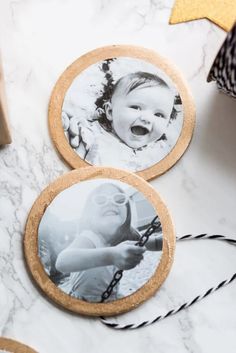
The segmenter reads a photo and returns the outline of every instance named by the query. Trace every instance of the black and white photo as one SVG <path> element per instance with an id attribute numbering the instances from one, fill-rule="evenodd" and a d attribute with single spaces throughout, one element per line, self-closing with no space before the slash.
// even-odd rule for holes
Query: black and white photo
<path id="1" fill-rule="evenodd" d="M 162 255 L 162 243 L 163 239 L 161 223 L 156 232 L 152 233 L 143 247 L 137 245 L 137 243 L 148 228 L 153 220 L 158 217 L 154 208 L 145 196 L 134 187 L 119 180 L 101 178 L 92 180 L 88 180 L 77 183 L 60 192 L 46 209 L 39 225 L 38 232 L 38 254 L 45 271 L 49 277 L 60 290 L 73 297 L 89 302 L 99 303 L 103 294 L 106 290 L 117 270 L 123 270 L 123 276 L 121 280 L 114 288 L 107 301 L 111 301 L 128 296 L 138 290 L 154 275 Z"/>
<path id="2" fill-rule="evenodd" d="M 66 93 L 63 104 L 61 117 L 64 131 L 70 145 L 82 159 L 92 165 L 101 166 L 109 166 L 126 169 L 135 172 L 141 171 L 153 166 L 165 158 L 175 146 L 180 136 L 183 125 L 183 108 L 179 92 L 169 76 L 157 67 L 146 61 L 137 58 L 125 57 L 115 57 L 100 61 L 86 68 L 74 79 Z"/>

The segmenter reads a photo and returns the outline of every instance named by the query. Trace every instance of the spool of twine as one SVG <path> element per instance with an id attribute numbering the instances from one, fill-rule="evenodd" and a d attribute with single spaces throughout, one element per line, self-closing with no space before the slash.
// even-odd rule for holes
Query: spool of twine
<path id="1" fill-rule="evenodd" d="M 234 98 L 236 98 L 236 22 L 232 29 L 228 34 L 214 61 L 207 78 L 208 82 L 212 81 L 216 81 L 217 86 L 220 90 Z"/>

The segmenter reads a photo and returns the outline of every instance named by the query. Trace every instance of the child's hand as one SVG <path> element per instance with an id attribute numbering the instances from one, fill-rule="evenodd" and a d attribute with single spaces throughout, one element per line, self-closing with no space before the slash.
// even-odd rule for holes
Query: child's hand
<path id="1" fill-rule="evenodd" d="M 86 118 L 87 117 L 81 117 L 73 116 L 69 118 L 68 114 L 67 113 L 63 111 L 62 114 L 62 119 L 64 131 L 68 133 L 70 141 L 71 146 L 74 148 L 78 148 L 81 142 L 83 144 L 85 149 L 85 153 L 89 150 L 94 143 L 94 135 Z"/>
<path id="2" fill-rule="evenodd" d="M 152 251 L 162 251 L 163 243 L 163 239 L 162 234 L 152 234 L 149 238 L 145 245 L 147 249 L 147 250 Z"/>
<path id="3" fill-rule="evenodd" d="M 132 268 L 133 268 L 140 263 L 143 258 L 143 254 L 146 250 L 146 248 L 144 247 L 140 247 L 135 245 L 136 241 L 126 241 L 114 247 L 114 265 L 118 267 L 119 269 L 124 270 L 128 270 Z"/>
<path id="4" fill-rule="evenodd" d="M 67 114 L 63 111 L 62 114 L 62 123 L 64 131 L 67 131 L 69 127 L 70 123 L 70 120 Z"/>

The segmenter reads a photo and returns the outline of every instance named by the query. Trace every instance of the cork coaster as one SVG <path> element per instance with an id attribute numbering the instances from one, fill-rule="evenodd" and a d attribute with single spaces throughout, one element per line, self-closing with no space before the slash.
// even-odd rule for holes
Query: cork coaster
<path id="1" fill-rule="evenodd" d="M 172 223 L 168 210 L 155 189 L 141 178 L 135 174 L 112 168 L 88 167 L 69 172 L 58 179 L 46 188 L 35 202 L 30 212 L 26 226 L 24 240 L 24 251 L 27 265 L 34 279 L 43 292 L 54 302 L 67 309 L 78 314 L 95 316 L 120 314 L 135 308 L 154 295 L 169 273 L 173 260 L 175 245 L 175 237 Z M 117 276 L 121 277 L 114 285 L 114 280 Z"/>
<path id="2" fill-rule="evenodd" d="M 0 353 L 36 353 L 36 351 L 29 347 L 23 344 L 11 339 L 0 337 Z"/>
<path id="3" fill-rule="evenodd" d="M 49 126 L 51 137 L 58 151 L 69 165 L 74 168 L 85 167 L 91 165 L 100 167 L 104 166 L 113 167 L 135 172 L 145 179 L 149 180 L 165 172 L 174 165 L 183 154 L 190 142 L 192 136 L 195 120 L 195 107 L 189 90 L 182 76 L 174 66 L 154 51 L 135 46 L 121 45 L 114 45 L 96 49 L 82 56 L 66 69 L 57 82 L 53 91 L 49 106 Z"/>

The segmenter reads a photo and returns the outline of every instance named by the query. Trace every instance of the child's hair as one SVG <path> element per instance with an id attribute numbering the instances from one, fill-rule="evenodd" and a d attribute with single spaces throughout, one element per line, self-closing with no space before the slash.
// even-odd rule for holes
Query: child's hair
<path id="1" fill-rule="evenodd" d="M 135 89 L 139 87 L 148 87 L 159 86 L 169 88 L 168 84 L 162 79 L 158 76 L 151 73 L 139 71 L 137 72 L 128 74 L 122 77 L 115 83 L 110 69 L 110 63 L 115 59 L 109 59 L 104 61 L 100 69 L 104 72 L 105 76 L 106 82 L 103 86 L 103 90 L 101 95 L 97 98 L 95 102 L 96 110 L 96 119 L 105 130 L 112 133 L 112 125 L 111 121 L 107 118 L 106 113 L 104 107 L 107 102 L 111 101 L 111 99 L 114 94 L 121 85 L 124 85 L 124 92 L 126 95 Z M 177 117 L 178 112 L 175 107 L 174 104 L 178 104 L 182 102 L 179 96 L 176 96 L 172 111 L 170 117 L 170 121 L 175 120 Z M 166 138 L 165 133 L 160 139 L 165 140 Z"/>
<path id="2" fill-rule="evenodd" d="M 138 240 L 140 236 L 139 232 L 131 226 L 131 218 L 132 218 L 130 201 L 128 200 L 126 204 L 127 213 L 125 222 L 117 229 L 115 239 L 117 239 L 117 243 L 113 244 L 116 245 L 125 240 Z M 88 229 L 88 222 L 89 224 L 88 218 L 92 216 L 90 214 L 89 212 L 91 200 L 100 190 L 101 189 L 105 186 L 111 186 L 117 189 L 119 193 L 125 194 L 124 190 L 118 186 L 113 183 L 109 182 L 107 182 L 95 188 L 89 195 L 84 207 L 84 211 L 82 217 L 82 221 L 80 226 L 80 230 L 84 230 Z"/>
<path id="3" fill-rule="evenodd" d="M 139 87 L 148 87 L 159 86 L 167 88 L 169 88 L 169 87 L 165 81 L 159 77 L 151 73 L 138 71 L 138 72 L 128 74 L 120 78 L 115 84 L 113 88 L 113 91 L 112 96 L 116 92 L 119 86 L 123 85 L 124 87 L 124 93 L 127 95 L 134 90 Z"/>

